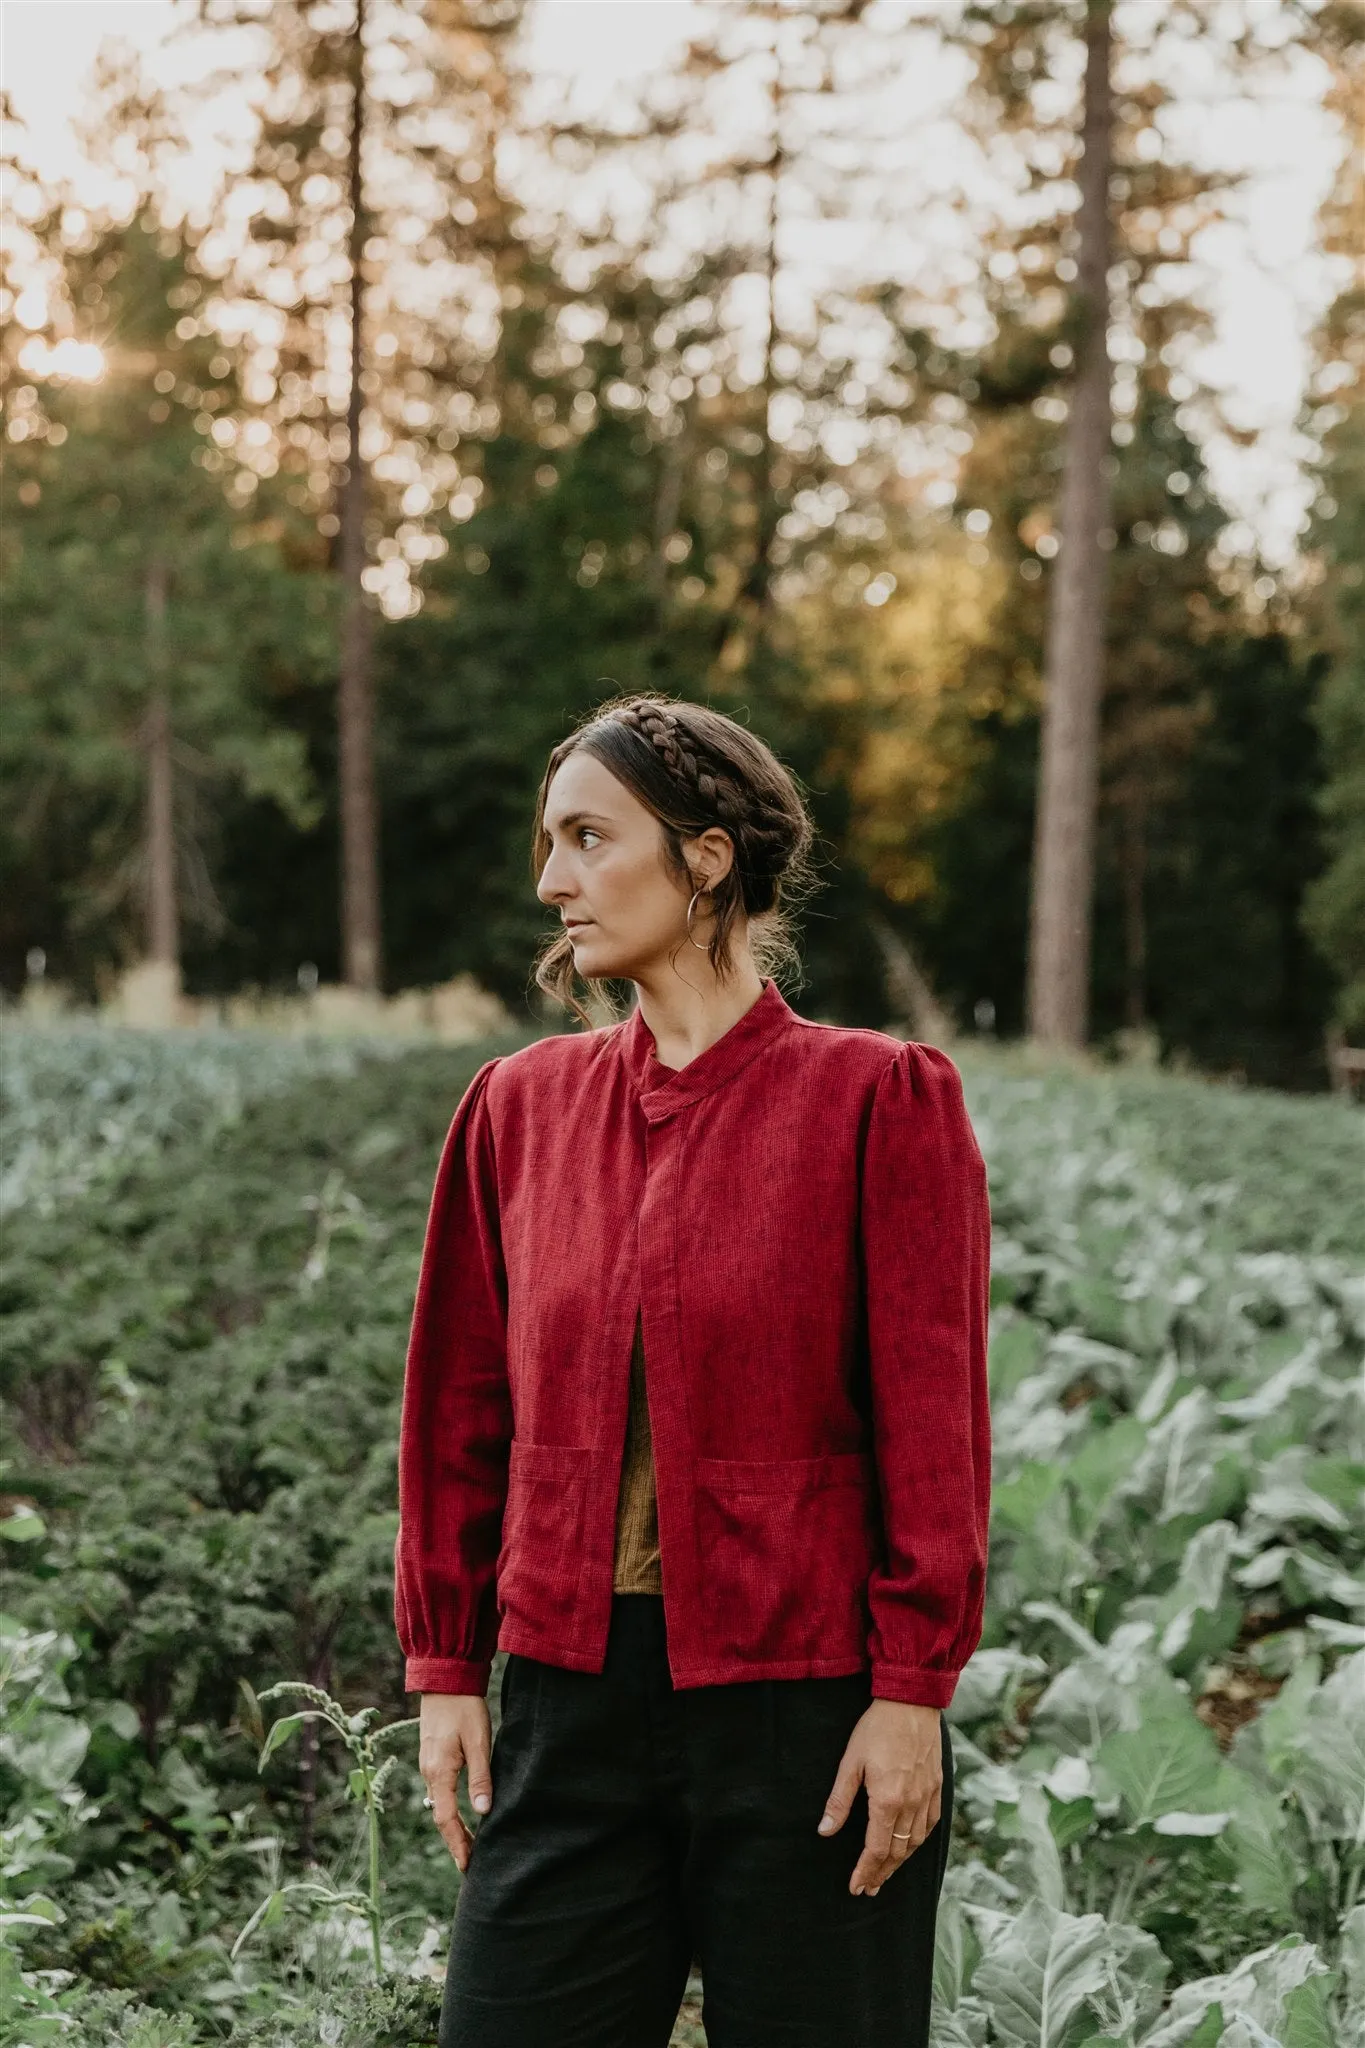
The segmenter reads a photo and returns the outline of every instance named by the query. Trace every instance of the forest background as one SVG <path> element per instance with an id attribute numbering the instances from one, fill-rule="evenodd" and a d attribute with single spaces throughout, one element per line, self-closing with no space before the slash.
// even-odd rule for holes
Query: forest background
<path id="1" fill-rule="evenodd" d="M 1144 1069 L 1144 1059 L 1311 1092 L 1365 1021 L 1365 0 L 734 0 L 709 8 L 646 0 L 0 0 L 0 28 L 23 14 L 48 87 L 77 73 L 81 18 L 156 15 L 166 36 L 107 52 L 83 104 L 80 161 L 49 146 L 40 94 L 19 91 L 2 139 L 0 909 L 0 2048 L 433 2047 L 457 1871 L 424 1808 L 392 1614 L 397 1416 L 423 1220 L 449 1114 L 479 1063 L 564 1023 L 527 997 L 543 917 L 527 875 L 532 797 L 549 748 L 602 697 L 644 687 L 715 702 L 773 740 L 810 789 L 825 887 L 804 907 L 804 1013 L 952 1037 L 991 1180 L 993 1507 L 984 1635 L 949 1708 L 959 1791 L 934 1976 L 938 2048 L 1365 2048 L 1365 1282 L 1360 1110 Z M 52 1014 L 92 1003 L 126 1022 L 132 986 L 183 1019 L 252 1029 L 138 1031 Z M 1248 287 L 1276 177 L 1300 195 L 1279 278 Z M 467 1042 L 420 1044 L 417 992 L 440 988 Z M 1238 401 L 1279 364 L 1287 396 L 1270 426 Z M 662 14 L 684 24 L 657 63 L 620 61 Z M 704 1985 L 694 1972 L 673 2040 L 702 2042 Z M 1293 349 L 1248 310 L 1288 307 Z M 1114 1063 L 1051 1055 L 1087 1041 Z"/>
<path id="2" fill-rule="evenodd" d="M 8 121 L 0 344 L 6 438 L 0 571 L 6 654 L 0 765 L 0 983 L 13 998 L 40 981 L 90 1001 L 136 960 L 161 961 L 188 991 L 403 988 L 470 974 L 522 1017 L 543 916 L 527 880 L 528 818 L 547 751 L 594 702 L 630 688 L 701 698 L 751 722 L 803 776 L 818 823 L 825 885 L 804 912 L 808 1011 L 874 1025 L 930 998 L 959 1030 L 1024 1031 L 1040 727 L 1073 412 L 1089 339 L 1101 335 L 1106 429 L 1089 483 L 1103 577 L 1090 1039 L 1284 1087 L 1322 1086 L 1327 1033 L 1365 1034 L 1365 9 L 1262 0 L 930 5 L 749 0 L 704 10 L 667 66 L 586 109 L 528 62 L 528 12 L 514 0 L 187 0 L 166 15 L 208 57 L 178 86 L 153 85 L 129 50 L 105 51 L 83 134 L 103 192 L 39 171 L 21 123 Z M 1199 147 L 1209 106 L 1241 97 L 1267 125 L 1307 64 L 1336 153 L 1319 232 L 1329 279 L 1303 402 L 1304 513 L 1277 558 L 1219 498 L 1207 450 L 1246 439 L 1206 372 L 1208 264 L 1239 188 Z M 1101 14 L 1111 38 L 1103 321 L 1086 320 L 1079 211 L 1086 41 Z M 211 190 L 202 179 L 203 138 L 229 109 Z M 947 105 L 927 106 L 923 78 L 950 81 Z"/>

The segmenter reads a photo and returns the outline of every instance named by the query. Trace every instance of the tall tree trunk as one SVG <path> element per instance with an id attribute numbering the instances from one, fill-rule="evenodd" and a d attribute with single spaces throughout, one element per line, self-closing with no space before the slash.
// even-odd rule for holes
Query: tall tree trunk
<path id="1" fill-rule="evenodd" d="M 180 951 L 176 875 L 171 715 L 165 670 L 165 625 L 167 598 L 167 569 L 164 559 L 155 555 L 147 566 L 144 595 L 148 670 L 151 688 L 144 730 L 147 765 L 145 818 L 146 957 L 179 975 Z"/>
<path id="2" fill-rule="evenodd" d="M 778 384 L 774 357 L 779 339 L 776 304 L 778 274 L 777 243 L 782 178 L 786 162 L 783 139 L 783 122 L 786 91 L 781 42 L 783 11 L 780 6 L 758 5 L 756 14 L 771 21 L 773 70 L 769 87 L 771 140 L 767 171 L 767 214 L 763 261 L 766 319 L 760 414 L 758 424 L 760 446 L 754 468 L 754 526 L 749 561 L 731 613 L 721 625 L 719 663 L 721 669 L 734 669 L 752 663 L 766 645 L 770 628 L 772 556 L 780 512 L 775 471 L 777 462 L 772 436 L 772 405 Z"/>
<path id="3" fill-rule="evenodd" d="M 1098 775 L 1098 741 L 1105 635 L 1106 550 L 1103 541 L 1111 507 L 1111 381 L 1107 348 L 1109 243 L 1108 189 L 1111 160 L 1112 113 L 1110 0 L 1087 0 L 1078 292 L 1081 321 L 1066 438 L 1061 513 L 1061 548 L 1053 575 L 1045 654 L 1045 693 L 1034 852 L 1027 1001 L 1028 1033 L 1040 1043 L 1079 1048 L 1087 1038 Z"/>
<path id="4" fill-rule="evenodd" d="M 1140 797 L 1134 794 L 1123 807 L 1122 822 L 1123 839 L 1122 878 L 1124 910 L 1126 987 L 1126 1023 L 1130 1029 L 1143 1029 L 1147 1022 L 1147 944 L 1146 911 L 1147 832 L 1145 807 Z"/>
<path id="5" fill-rule="evenodd" d="M 749 594 L 757 615 L 756 642 L 761 647 L 768 631 L 771 602 L 772 556 L 779 515 L 775 452 L 772 435 L 772 411 L 778 383 L 774 359 L 779 338 L 776 298 L 778 279 L 777 246 L 782 177 L 785 169 L 784 132 L 784 77 L 781 46 L 782 19 L 780 14 L 774 16 L 773 71 L 770 91 L 772 146 L 768 187 L 768 212 L 765 256 L 766 322 L 761 429 L 762 447 L 753 562 L 749 582 Z"/>
<path id="6" fill-rule="evenodd" d="M 366 113 L 365 28 L 366 0 L 357 0 L 351 46 L 352 102 L 349 151 L 351 346 L 347 463 L 339 504 L 339 557 L 344 606 L 338 699 L 339 799 L 341 834 L 341 920 L 344 981 L 354 989 L 377 991 L 382 978 L 377 811 L 374 750 L 373 620 L 364 596 L 366 480 L 360 449 L 363 355 L 363 252 L 368 230 L 364 202 L 362 155 Z"/>

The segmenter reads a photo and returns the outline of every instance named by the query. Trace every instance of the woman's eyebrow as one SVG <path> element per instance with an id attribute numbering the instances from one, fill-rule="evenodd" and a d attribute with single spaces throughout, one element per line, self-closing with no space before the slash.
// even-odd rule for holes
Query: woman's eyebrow
<path id="1" fill-rule="evenodd" d="M 566 830 L 583 823 L 602 824 L 609 822 L 599 815 L 584 811 L 579 811 L 560 818 L 547 821 L 547 827 L 552 833 L 555 829 Z"/>

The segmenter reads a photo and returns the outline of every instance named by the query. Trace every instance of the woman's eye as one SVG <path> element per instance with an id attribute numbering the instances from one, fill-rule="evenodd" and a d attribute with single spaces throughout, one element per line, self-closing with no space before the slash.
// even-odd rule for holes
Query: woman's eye
<path id="1" fill-rule="evenodd" d="M 584 844 L 585 840 L 591 839 L 596 840 L 601 836 L 592 828 L 582 827 L 579 832 L 580 844 Z"/>

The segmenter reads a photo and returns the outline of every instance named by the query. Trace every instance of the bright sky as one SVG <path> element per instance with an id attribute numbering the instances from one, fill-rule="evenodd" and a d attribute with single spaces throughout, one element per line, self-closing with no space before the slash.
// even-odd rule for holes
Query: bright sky
<path id="1" fill-rule="evenodd" d="M 1299 470 L 1302 447 L 1296 423 L 1306 371 L 1306 332 L 1334 289 L 1330 268 L 1316 247 L 1313 219 L 1332 176 L 1340 142 L 1320 108 L 1321 68 L 1309 59 L 1289 68 L 1270 104 L 1216 103 L 1199 107 L 1193 144 L 1210 164 L 1252 173 L 1232 202 L 1232 220 L 1207 238 L 1202 251 L 1217 330 L 1200 367 L 1223 394 L 1233 424 L 1256 433 L 1250 448 L 1217 438 L 1205 448 L 1216 486 L 1273 559 L 1287 556 L 1308 494 Z M 100 44 L 106 36 L 123 38 L 148 56 L 157 75 L 168 81 L 195 68 L 190 47 L 165 48 L 174 13 L 169 0 L 0 0 L 0 65 L 16 111 L 29 127 L 27 154 L 47 174 L 73 173 L 80 159 L 71 127 Z M 585 102 L 607 104 L 622 86 L 664 66 L 681 39 L 710 11 L 691 0 L 531 0 L 534 63 L 569 79 Z M 1247 0 L 1263 20 L 1282 12 L 1280 0 Z M 930 12 L 935 0 L 913 0 L 911 11 Z M 951 98 L 940 93 L 939 115 L 951 116 Z M 818 224 L 810 224 L 810 250 L 815 260 Z M 931 80 L 924 84 L 926 112 L 935 95 Z"/>

